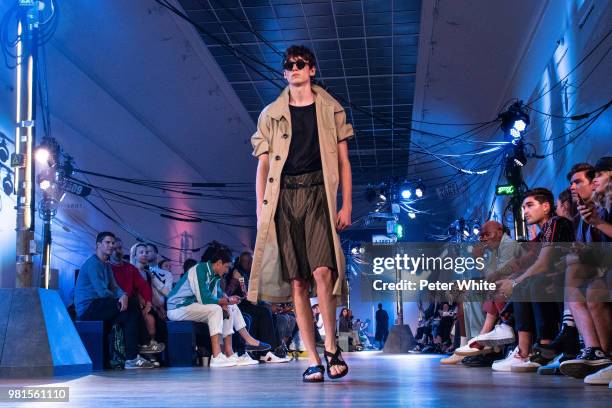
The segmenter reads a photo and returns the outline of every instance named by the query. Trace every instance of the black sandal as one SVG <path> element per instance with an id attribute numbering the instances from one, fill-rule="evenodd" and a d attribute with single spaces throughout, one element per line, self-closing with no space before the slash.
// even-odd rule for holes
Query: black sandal
<path id="1" fill-rule="evenodd" d="M 307 382 L 311 383 L 322 382 L 324 381 L 324 376 L 325 368 L 321 365 L 317 365 L 315 366 L 311 366 L 306 369 L 306 370 L 303 374 L 303 382 Z M 320 378 L 307 378 L 307 376 L 309 376 L 313 374 L 317 374 L 318 373 L 322 374 Z"/>
<path id="2" fill-rule="evenodd" d="M 327 373 L 330 379 L 337 379 L 345 376 L 348 372 L 348 367 L 345 361 L 340 359 L 342 349 L 338 346 L 335 353 L 331 353 L 326 350 L 324 352 L 324 357 L 326 361 L 327 367 Z M 346 369 L 341 372 L 341 373 L 334 375 L 331 374 L 331 367 L 333 366 L 345 367 Z"/>

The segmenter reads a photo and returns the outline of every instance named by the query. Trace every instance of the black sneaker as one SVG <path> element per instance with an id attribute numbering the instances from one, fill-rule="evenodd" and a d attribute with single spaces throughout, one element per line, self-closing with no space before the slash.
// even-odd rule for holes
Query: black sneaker
<path id="1" fill-rule="evenodd" d="M 538 344 L 534 346 L 534 350 L 540 352 L 543 357 L 548 359 L 552 359 L 557 355 L 562 353 L 569 357 L 577 355 L 580 351 L 579 340 L 579 335 L 576 327 L 570 326 L 564 323 L 561 329 L 553 341 L 548 344 Z"/>
<path id="2" fill-rule="evenodd" d="M 464 358 L 461 362 L 461 364 L 470 367 L 491 367 L 494 361 L 498 360 L 504 357 L 501 353 L 492 352 L 492 353 L 483 354 L 474 356 L 468 356 Z"/>
<path id="3" fill-rule="evenodd" d="M 588 347 L 581 351 L 575 359 L 565 361 L 561 363 L 559 369 L 562 374 L 568 376 L 575 378 L 582 379 L 588 375 L 592 374 L 612 364 L 612 360 L 600 348 Z"/>

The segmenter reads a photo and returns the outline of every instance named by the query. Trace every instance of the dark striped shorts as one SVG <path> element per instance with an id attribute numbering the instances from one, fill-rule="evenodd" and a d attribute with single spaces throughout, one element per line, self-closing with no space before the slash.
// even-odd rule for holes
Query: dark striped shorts
<path id="1" fill-rule="evenodd" d="M 336 267 L 334 247 L 322 171 L 318 171 L 295 176 L 282 176 L 281 187 L 275 220 L 283 280 L 288 282 L 296 278 L 301 278 L 314 284 L 312 272 L 318 267 L 325 266 L 335 271 Z"/>

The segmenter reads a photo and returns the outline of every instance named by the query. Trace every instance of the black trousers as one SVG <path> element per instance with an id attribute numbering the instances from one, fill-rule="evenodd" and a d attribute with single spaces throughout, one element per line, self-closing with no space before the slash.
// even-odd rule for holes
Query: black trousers
<path id="1" fill-rule="evenodd" d="M 530 299 L 542 299 L 541 291 L 546 287 L 550 280 L 543 276 L 535 276 L 522 282 L 514 288 L 512 299 L 520 299 L 521 301 L 512 301 L 512 305 L 515 322 L 515 330 L 520 331 L 535 333 L 535 339 L 539 341 L 543 339 L 550 340 L 554 338 L 558 332 L 563 308 L 563 304 L 558 302 L 524 301 Z"/>
<path id="2" fill-rule="evenodd" d="M 279 346 L 280 342 L 276 334 L 274 326 L 272 313 L 268 307 L 256 305 L 248 301 L 244 300 L 237 305 L 243 314 L 248 314 L 252 319 L 249 332 L 253 337 L 259 340 L 270 344 L 273 349 Z"/>
<path id="3" fill-rule="evenodd" d="M 139 331 L 141 318 L 140 308 L 137 299 L 131 299 L 128 303 L 128 307 L 125 311 L 120 312 L 118 306 L 118 301 L 115 297 L 96 298 L 78 320 L 101 320 L 105 322 L 105 338 L 113 324 L 117 323 L 123 326 L 126 357 L 127 361 L 136 358 L 138 350 Z"/>

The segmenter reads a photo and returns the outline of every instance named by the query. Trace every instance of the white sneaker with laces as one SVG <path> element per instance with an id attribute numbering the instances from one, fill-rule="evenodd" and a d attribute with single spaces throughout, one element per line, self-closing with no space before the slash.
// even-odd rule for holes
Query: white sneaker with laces
<path id="1" fill-rule="evenodd" d="M 513 329 L 509 325 L 505 324 L 500 324 L 495 326 L 495 327 L 491 332 L 476 336 L 473 340 L 486 347 L 500 346 L 512 343 L 515 341 L 515 335 Z"/>
<path id="2" fill-rule="evenodd" d="M 262 357 L 261 358 L 260 360 L 265 362 L 268 363 L 286 363 L 292 360 L 290 359 L 292 358 L 286 357 L 282 358 L 277 356 L 269 350 L 266 355 Z"/>
<path id="3" fill-rule="evenodd" d="M 210 359 L 210 367 L 213 368 L 231 367 L 237 365 L 236 361 L 233 361 L 227 357 L 222 353 L 221 353 L 216 357 L 212 356 Z"/>
<path id="4" fill-rule="evenodd" d="M 474 356 L 488 353 L 493 349 L 489 345 L 482 348 L 475 347 L 471 347 L 477 343 L 480 345 L 482 344 L 478 343 L 476 338 L 473 338 L 465 345 L 455 349 L 454 354 L 461 356 Z"/>
<path id="5" fill-rule="evenodd" d="M 511 372 L 518 372 L 522 373 L 527 372 L 536 372 L 542 365 L 535 361 L 531 360 L 531 355 L 527 357 L 521 357 L 518 353 L 515 357 L 515 361 L 511 365 Z"/>
<path id="6" fill-rule="evenodd" d="M 254 360 L 247 354 L 249 353 L 245 353 L 241 356 L 237 356 L 239 355 L 235 353 L 228 357 L 227 357 L 229 361 L 235 362 L 237 366 L 256 365 L 260 363 L 256 360 Z"/>
<path id="7" fill-rule="evenodd" d="M 516 361 L 520 361 L 519 350 L 518 345 L 515 349 L 508 353 L 507 357 L 503 359 L 494 361 L 492 367 L 492 371 L 506 372 L 511 372 L 512 363 Z"/>
<path id="8" fill-rule="evenodd" d="M 603 385 L 610 384 L 612 389 L 612 365 L 609 366 L 598 371 L 592 374 L 585 377 L 584 379 L 584 383 L 592 385 Z"/>

